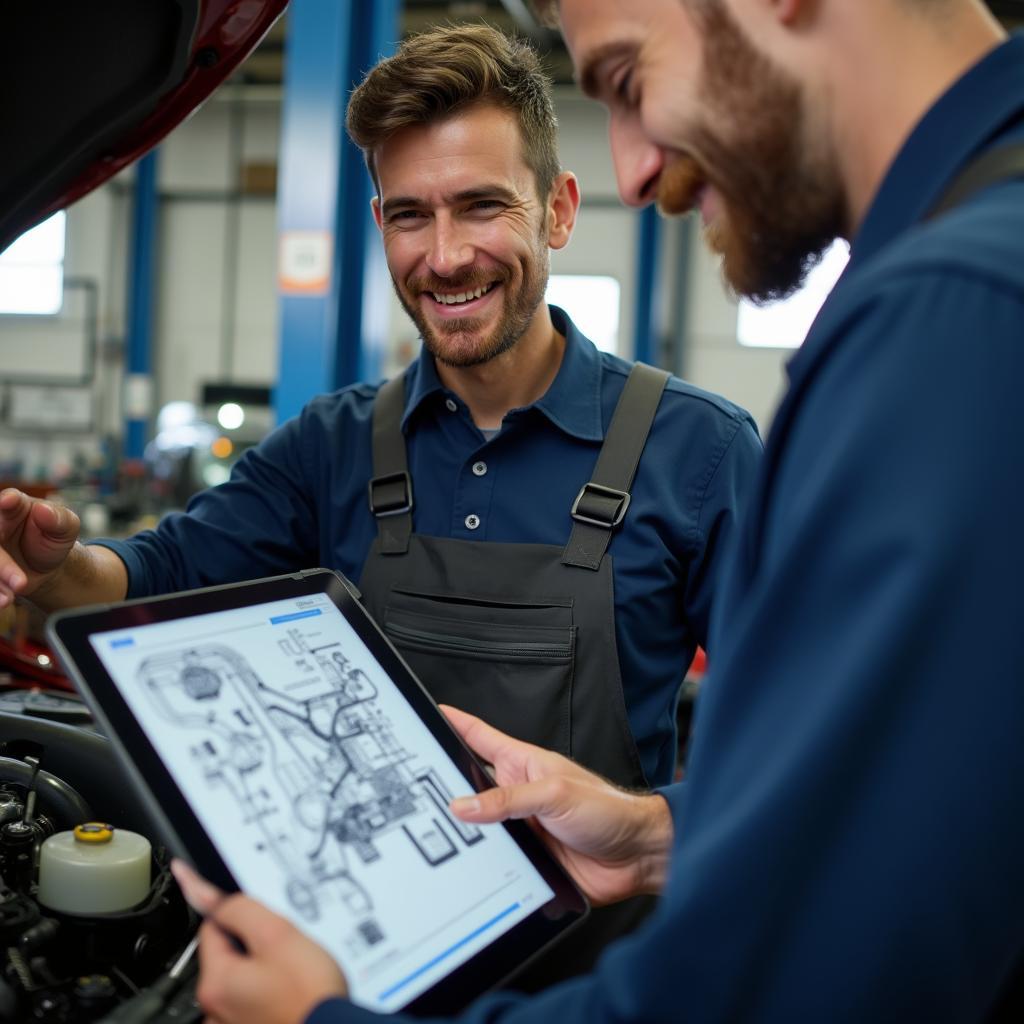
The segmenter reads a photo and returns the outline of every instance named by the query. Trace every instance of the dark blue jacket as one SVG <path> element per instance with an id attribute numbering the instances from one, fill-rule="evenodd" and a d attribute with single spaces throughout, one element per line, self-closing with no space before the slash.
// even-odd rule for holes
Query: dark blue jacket
<path id="1" fill-rule="evenodd" d="M 1024 604 L 1024 180 L 991 187 L 938 221 L 920 221 L 966 161 L 986 148 L 1024 137 L 1024 39 L 1014 38 L 975 66 L 919 123 L 892 166 L 853 245 L 851 264 L 790 367 L 790 387 L 767 444 L 761 481 L 712 627 L 714 658 L 699 704 L 685 792 L 672 792 L 678 830 L 670 880 L 654 918 L 641 932 L 611 947 L 594 974 L 528 1000 L 496 995 L 467 1010 L 465 1022 L 595 1024 L 625 1021 L 758 1024 L 941 1024 L 1024 1019 L 1004 1002 L 1015 971 L 1024 964 Z M 370 1020 L 365 1012 L 335 1000 L 314 1011 L 307 1024 Z"/>

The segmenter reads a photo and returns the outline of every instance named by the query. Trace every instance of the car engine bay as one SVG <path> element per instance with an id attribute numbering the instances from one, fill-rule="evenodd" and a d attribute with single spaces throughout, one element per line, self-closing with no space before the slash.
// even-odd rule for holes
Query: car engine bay
<path id="1" fill-rule="evenodd" d="M 41 688 L 37 678 L 27 690 L 7 676 L 0 692 L 0 1024 L 43 1022 L 50 1024 L 157 1022 L 188 1024 L 203 1017 L 194 999 L 194 935 L 199 921 L 185 902 L 169 871 L 170 856 L 154 834 L 145 811 L 123 777 L 108 740 L 95 730 L 87 709 L 76 694 L 55 688 Z"/>

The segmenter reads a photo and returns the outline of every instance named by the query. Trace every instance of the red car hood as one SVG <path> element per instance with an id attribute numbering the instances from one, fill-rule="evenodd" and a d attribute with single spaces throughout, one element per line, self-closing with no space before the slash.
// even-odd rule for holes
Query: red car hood
<path id="1" fill-rule="evenodd" d="M 186 118 L 249 54 L 287 5 L 288 0 L 110 0 L 56 3 L 29 1 L 4 6 L 0 41 L 0 252 L 29 227 L 90 191 L 156 145 L 174 127 Z"/>

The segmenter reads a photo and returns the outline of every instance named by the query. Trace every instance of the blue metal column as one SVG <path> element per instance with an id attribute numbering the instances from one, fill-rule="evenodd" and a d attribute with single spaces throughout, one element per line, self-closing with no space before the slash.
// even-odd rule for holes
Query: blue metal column
<path id="1" fill-rule="evenodd" d="M 649 205 L 639 213 L 637 231 L 637 268 L 635 289 L 634 330 L 634 359 L 657 366 L 658 354 L 655 350 L 655 340 L 653 331 L 654 307 L 657 291 L 659 267 L 659 247 L 661 220 L 654 205 Z"/>
<path id="2" fill-rule="evenodd" d="M 136 166 L 130 247 L 131 259 L 128 269 L 127 296 L 127 332 L 124 392 L 123 396 L 125 423 L 123 453 L 126 460 L 142 460 L 153 410 L 152 359 L 153 314 L 155 303 L 155 282 L 158 205 L 157 184 L 157 151 L 152 151 L 141 159 Z"/>
<path id="3" fill-rule="evenodd" d="M 279 284 L 281 316 L 278 377 L 274 400 L 278 423 L 296 414 L 311 396 L 379 373 L 381 345 L 387 341 L 380 326 L 381 304 L 375 297 L 387 280 L 379 238 L 370 212 L 370 184 L 360 152 L 348 141 L 343 128 L 349 90 L 380 57 L 392 51 L 398 36 L 398 0 L 293 0 L 289 7 L 278 204 L 279 234 Z M 373 346 L 366 344 L 368 322 L 374 321 Z"/>

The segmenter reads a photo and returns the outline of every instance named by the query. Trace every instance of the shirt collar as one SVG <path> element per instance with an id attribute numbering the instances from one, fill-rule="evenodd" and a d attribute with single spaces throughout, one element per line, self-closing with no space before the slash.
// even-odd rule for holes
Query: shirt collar
<path id="1" fill-rule="evenodd" d="M 566 338 L 565 350 L 558 373 L 547 391 L 533 406 L 566 433 L 584 440 L 601 441 L 604 435 L 601 404 L 601 385 L 602 367 L 601 356 L 595 345 L 580 332 L 563 310 L 555 306 L 549 306 L 554 328 Z M 430 396 L 445 393 L 433 356 L 424 349 L 406 373 L 406 403 L 401 425 L 404 432 L 411 417 Z"/>
<path id="2" fill-rule="evenodd" d="M 1016 35 L 995 48 L 963 75 L 923 116 L 895 158 L 852 244 L 850 267 L 862 263 L 923 218 L 970 159 L 990 141 L 1022 115 L 1024 104 L 1024 35 Z"/>

